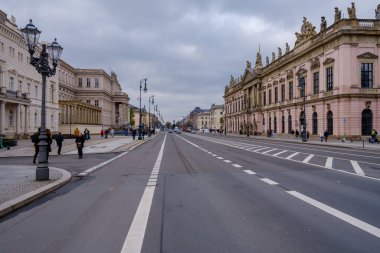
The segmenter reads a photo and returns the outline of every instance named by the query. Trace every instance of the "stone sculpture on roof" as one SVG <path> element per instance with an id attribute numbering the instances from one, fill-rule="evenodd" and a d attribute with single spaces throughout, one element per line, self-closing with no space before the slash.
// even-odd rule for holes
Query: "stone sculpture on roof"
<path id="1" fill-rule="evenodd" d="M 250 61 L 246 61 L 246 68 L 251 68 L 251 62 Z"/>
<path id="2" fill-rule="evenodd" d="M 270 57 L 266 56 L 266 66 L 270 65 L 269 64 L 269 58 Z"/>
<path id="3" fill-rule="evenodd" d="M 377 7 L 377 9 L 375 11 L 375 15 L 376 19 L 380 19 L 380 3 Z"/>
<path id="4" fill-rule="evenodd" d="M 303 17 L 303 24 L 302 24 L 300 33 L 296 32 L 295 34 L 297 39 L 296 40 L 296 45 L 316 35 L 315 26 L 314 26 L 308 21 L 306 17 Z"/>
<path id="5" fill-rule="evenodd" d="M 286 42 L 286 46 L 285 44 L 286 49 L 285 53 L 288 53 L 290 50 L 289 44 Z"/>
<path id="6" fill-rule="evenodd" d="M 262 66 L 262 57 L 260 52 L 260 48 L 256 56 L 255 69 L 263 67 Z"/>
<path id="7" fill-rule="evenodd" d="M 349 6 L 347 9 L 348 15 L 350 20 L 351 19 L 356 19 L 356 11 L 355 4 L 353 1 L 351 4 L 351 9 Z"/>
<path id="8" fill-rule="evenodd" d="M 324 32 L 327 28 L 327 22 L 324 16 L 322 16 L 321 19 L 321 23 L 320 32 Z"/>
<path id="9" fill-rule="evenodd" d="M 339 7 L 335 7 L 335 10 L 334 23 L 338 22 L 341 18 L 341 11 L 337 8 Z"/>
<path id="10" fill-rule="evenodd" d="M 278 49 L 278 58 L 282 57 L 282 50 L 279 46 Z"/>

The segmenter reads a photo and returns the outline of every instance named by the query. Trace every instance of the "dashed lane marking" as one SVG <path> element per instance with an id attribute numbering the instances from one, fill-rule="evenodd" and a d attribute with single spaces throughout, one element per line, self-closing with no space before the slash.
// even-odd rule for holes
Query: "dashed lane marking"
<path id="1" fill-rule="evenodd" d="M 364 176 L 365 174 L 359 165 L 357 161 L 354 161 L 352 160 L 350 161 L 356 173 L 356 174 Z"/>
<path id="2" fill-rule="evenodd" d="M 231 165 L 237 168 L 241 168 L 242 166 L 238 164 L 233 164 Z"/>
<path id="3" fill-rule="evenodd" d="M 257 173 L 250 170 L 242 170 L 248 174 L 253 175 L 254 175 Z"/>
<path id="4" fill-rule="evenodd" d="M 230 160 L 224 160 L 224 162 L 228 163 L 232 163 L 231 162 Z"/>
<path id="5" fill-rule="evenodd" d="M 333 158 L 332 157 L 328 157 L 326 160 L 325 167 L 331 169 L 332 167 L 333 162 Z"/>
<path id="6" fill-rule="evenodd" d="M 217 157 L 217 159 L 225 159 L 222 157 Z"/>
<path id="7" fill-rule="evenodd" d="M 267 178 L 261 178 L 261 180 L 269 184 L 270 185 L 278 185 L 278 183 L 274 181 Z"/>

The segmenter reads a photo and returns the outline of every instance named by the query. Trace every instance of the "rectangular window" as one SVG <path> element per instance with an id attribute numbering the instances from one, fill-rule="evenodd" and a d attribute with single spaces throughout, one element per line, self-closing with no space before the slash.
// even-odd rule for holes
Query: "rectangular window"
<path id="1" fill-rule="evenodd" d="M 91 100 L 87 100 L 85 101 L 89 104 L 91 104 Z"/>
<path id="2" fill-rule="evenodd" d="M 99 101 L 97 100 L 95 100 L 95 106 L 99 106 Z"/>
<path id="3" fill-rule="evenodd" d="M 9 56 L 13 58 L 15 57 L 15 49 L 13 47 L 9 46 Z"/>
<path id="4" fill-rule="evenodd" d="M 0 52 L 3 52 L 4 50 L 4 43 L 2 42 L 0 42 Z"/>
<path id="5" fill-rule="evenodd" d="M 90 78 L 87 78 L 87 84 L 86 82 L 87 86 L 87 87 L 91 87 L 91 85 Z"/>
<path id="6" fill-rule="evenodd" d="M 293 93 L 294 95 L 293 90 L 293 82 L 289 82 L 289 100 L 292 100 L 293 98 Z"/>
<path id="7" fill-rule="evenodd" d="M 361 87 L 364 88 L 372 88 L 373 86 L 373 64 L 371 63 L 362 63 L 361 66 Z"/>
<path id="8" fill-rule="evenodd" d="M 278 87 L 275 87 L 275 103 L 278 103 Z"/>
<path id="9" fill-rule="evenodd" d="M 99 78 L 95 78 L 95 88 L 99 88 Z"/>
<path id="10" fill-rule="evenodd" d="M 32 92 L 31 91 L 31 84 L 29 82 L 27 85 L 28 93 Z"/>
<path id="11" fill-rule="evenodd" d="M 285 100 L 285 84 L 281 85 L 281 102 L 284 102 Z"/>
<path id="12" fill-rule="evenodd" d="M 326 69 L 326 81 L 327 79 L 326 87 L 327 91 L 329 91 L 333 90 L 333 67 L 330 67 Z"/>
<path id="13" fill-rule="evenodd" d="M 266 92 L 264 92 L 263 95 L 263 106 L 266 106 Z"/>
<path id="14" fill-rule="evenodd" d="M 305 95 L 306 84 L 305 83 L 305 77 L 300 77 L 299 80 L 299 87 L 302 87 L 300 93 L 300 97 L 302 97 L 302 99 Z"/>
<path id="15" fill-rule="evenodd" d="M 78 87 L 82 87 L 83 83 L 82 85 L 82 78 L 78 78 Z"/>
<path id="16" fill-rule="evenodd" d="M 20 52 L 18 52 L 18 61 L 21 62 L 23 61 L 23 54 Z"/>
<path id="17" fill-rule="evenodd" d="M 13 77 L 9 77 L 9 81 L 8 90 L 13 91 L 14 89 L 14 78 Z"/>
<path id="18" fill-rule="evenodd" d="M 314 94 L 318 94 L 319 92 L 319 72 L 315 72 L 314 74 L 313 72 L 313 90 Z"/>
<path id="19" fill-rule="evenodd" d="M 35 99 L 39 98 L 38 97 L 38 86 L 35 86 Z"/>
<path id="20" fill-rule="evenodd" d="M 270 88 L 268 95 L 269 99 L 268 97 L 268 104 L 270 105 L 272 102 L 272 91 Z"/>
<path id="21" fill-rule="evenodd" d="M 22 91 L 22 82 L 23 81 L 19 80 L 18 89 L 20 91 Z"/>

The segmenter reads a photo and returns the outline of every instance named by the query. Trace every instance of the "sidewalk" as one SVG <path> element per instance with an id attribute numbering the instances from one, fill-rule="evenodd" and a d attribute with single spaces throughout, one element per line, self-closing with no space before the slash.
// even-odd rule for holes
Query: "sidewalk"
<path id="1" fill-rule="evenodd" d="M 357 141 L 351 142 L 349 141 L 343 142 L 340 140 L 333 139 L 331 138 L 326 142 L 321 142 L 320 140 L 310 139 L 306 142 L 302 142 L 302 138 L 301 137 L 297 138 L 295 137 L 279 136 L 272 137 L 260 136 L 254 136 L 250 135 L 248 138 L 246 135 L 242 135 L 234 134 L 227 133 L 227 136 L 232 136 L 253 139 L 265 140 L 270 141 L 279 141 L 292 143 L 305 144 L 317 145 L 321 146 L 340 147 L 357 149 L 364 150 L 371 150 L 380 151 L 380 144 L 377 143 L 373 144 L 368 142 L 368 140 L 364 142 L 364 148 L 363 145 L 363 141 Z M 214 135 L 212 134 L 207 134 L 210 135 Z"/>
<path id="2" fill-rule="evenodd" d="M 34 150 L 33 143 L 29 140 L 19 140 L 17 146 L 9 148 L 10 150 L 4 149 L 0 149 L 0 217 L 1 217 L 51 192 L 69 182 L 71 178 L 71 173 L 65 170 L 49 166 L 49 180 L 45 181 L 35 181 L 36 165 L 25 166 L 19 165 L 1 165 L 1 159 L 7 157 L 34 156 Z M 99 136 L 91 136 L 91 139 L 85 142 L 84 154 L 90 154 L 116 152 L 122 152 L 141 144 L 150 139 L 147 136 L 144 141 L 137 140 L 133 141 L 131 136 L 115 136 L 111 138 L 104 139 Z M 75 139 L 65 139 L 63 143 L 61 154 L 64 155 L 77 154 Z M 53 141 L 51 155 L 56 156 L 58 148 L 54 140 Z"/>

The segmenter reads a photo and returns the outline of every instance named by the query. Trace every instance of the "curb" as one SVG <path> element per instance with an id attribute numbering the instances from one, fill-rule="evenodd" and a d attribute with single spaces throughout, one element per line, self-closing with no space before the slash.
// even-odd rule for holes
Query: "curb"
<path id="1" fill-rule="evenodd" d="M 53 191 L 67 183 L 67 182 L 71 180 L 71 173 L 65 170 L 53 167 L 49 168 L 52 169 L 57 170 L 62 173 L 62 177 L 49 184 L 32 191 L 29 192 L 23 195 L 11 200 L 4 203 L 0 205 L 0 217 L 1 217 L 20 208 L 41 197 Z"/>

